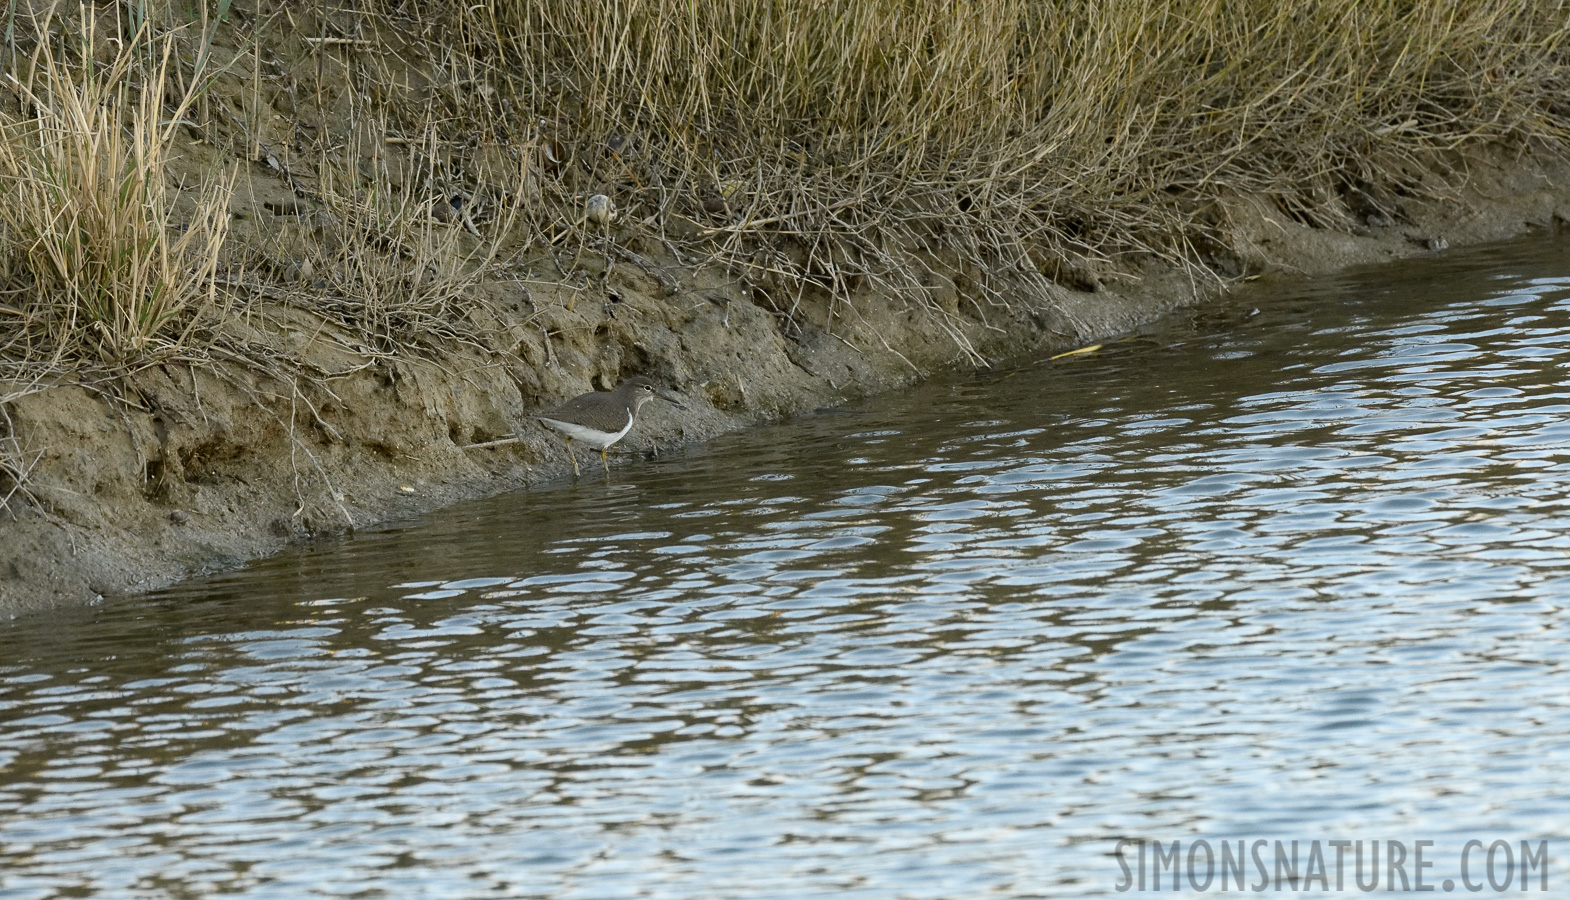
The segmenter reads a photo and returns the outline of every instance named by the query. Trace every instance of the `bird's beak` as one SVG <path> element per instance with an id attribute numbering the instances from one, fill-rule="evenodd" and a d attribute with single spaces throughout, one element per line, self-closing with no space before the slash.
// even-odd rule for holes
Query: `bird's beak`
<path id="1" fill-rule="evenodd" d="M 685 406 L 670 396 L 662 392 L 655 390 L 655 395 L 676 407 L 685 410 Z"/>

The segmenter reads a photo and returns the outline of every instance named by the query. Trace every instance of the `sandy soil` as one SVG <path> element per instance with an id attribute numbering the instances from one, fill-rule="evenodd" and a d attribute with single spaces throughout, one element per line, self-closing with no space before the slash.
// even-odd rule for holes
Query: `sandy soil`
<path id="1" fill-rule="evenodd" d="M 275 552 L 287 544 L 433 509 L 462 499 L 572 477 L 562 441 L 529 415 L 588 389 L 607 389 L 631 374 L 648 374 L 668 384 L 687 409 L 652 404 L 611 463 L 909 383 L 930 372 L 1074 346 L 1124 333 L 1177 308 L 1202 302 L 1220 291 L 1172 268 L 1088 274 L 1082 290 L 994 305 L 966 292 L 967 273 L 932 266 L 953 280 L 920 308 L 866 289 L 848 304 L 814 300 L 785 318 L 748 285 L 720 271 L 688 267 L 635 229 L 619 234 L 605 262 L 586 262 L 592 278 L 569 285 L 529 279 L 485 285 L 474 301 L 489 312 L 498 353 L 459 343 L 426 359 L 370 353 L 333 323 L 290 305 L 248 319 L 257 341 L 286 348 L 309 363 L 313 377 L 286 381 L 238 363 L 156 365 L 114 382 L 56 384 L 5 405 L 0 434 L 32 469 L 0 518 L 0 615 L 82 602 L 103 602 Z M 1239 251 L 1209 263 L 1222 272 L 1302 277 L 1560 226 L 1570 217 L 1570 162 L 1545 153 L 1501 152 L 1460 161 L 1464 182 L 1443 201 L 1407 201 L 1391 221 L 1377 217 L 1355 235 L 1297 225 L 1258 197 L 1236 196 L 1226 205 L 1223 224 Z M 584 465 L 584 478 L 604 478 L 597 465 Z"/>

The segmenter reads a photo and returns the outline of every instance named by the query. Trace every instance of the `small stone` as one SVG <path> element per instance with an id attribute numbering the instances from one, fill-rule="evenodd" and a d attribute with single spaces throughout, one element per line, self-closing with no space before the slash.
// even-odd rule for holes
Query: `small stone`
<path id="1" fill-rule="evenodd" d="M 188 523 L 190 517 L 186 511 L 179 509 L 175 509 L 169 515 L 169 519 L 172 524 L 177 525 L 184 525 Z"/>
<path id="2" fill-rule="evenodd" d="M 611 198 L 604 194 L 595 194 L 589 198 L 586 204 L 586 217 L 591 223 L 603 227 L 608 225 L 614 220 L 616 212 L 615 205 Z"/>
<path id="3" fill-rule="evenodd" d="M 1427 248 L 1432 252 L 1440 252 L 1448 249 L 1449 245 L 1448 240 L 1442 237 L 1435 236 L 1428 239 L 1426 243 Z"/>
<path id="4" fill-rule="evenodd" d="M 412 494 L 416 493 L 415 488 L 409 485 L 405 484 L 403 485 L 399 485 L 397 489 L 400 493 L 412 495 Z"/>

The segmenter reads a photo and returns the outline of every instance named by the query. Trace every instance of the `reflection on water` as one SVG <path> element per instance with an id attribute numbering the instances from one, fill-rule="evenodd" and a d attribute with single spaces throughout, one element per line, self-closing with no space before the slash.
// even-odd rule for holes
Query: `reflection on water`
<path id="1" fill-rule="evenodd" d="M 1570 596 L 1569 266 L 1563 240 L 1541 239 L 1301 286 L 1260 288 L 1231 305 L 1086 355 L 931 383 L 911 392 L 729 438 L 573 484 L 466 505 L 406 528 L 322 545 L 141 601 L 9 625 L 0 641 L 0 897 L 819 897 L 1085 896 L 1115 893 L 1117 838 L 1435 839 L 1441 872 L 1466 838 L 1550 839 L 1554 880 L 1565 877 L 1567 801 L 1550 790 L 1570 763 L 1570 640 L 1562 607 Z"/>

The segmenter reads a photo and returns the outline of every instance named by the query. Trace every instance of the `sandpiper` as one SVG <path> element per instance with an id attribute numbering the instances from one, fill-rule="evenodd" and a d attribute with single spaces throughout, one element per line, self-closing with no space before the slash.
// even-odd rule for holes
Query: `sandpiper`
<path id="1" fill-rule="evenodd" d="M 536 416 L 543 423 L 566 435 L 568 451 L 573 460 L 575 477 L 580 474 L 578 462 L 571 448 L 572 439 L 576 438 L 599 450 L 605 471 L 609 472 L 606 450 L 629 432 L 641 407 L 657 396 L 680 408 L 686 408 L 659 390 L 651 379 L 639 376 L 623 381 L 614 391 L 585 393 Z"/>

